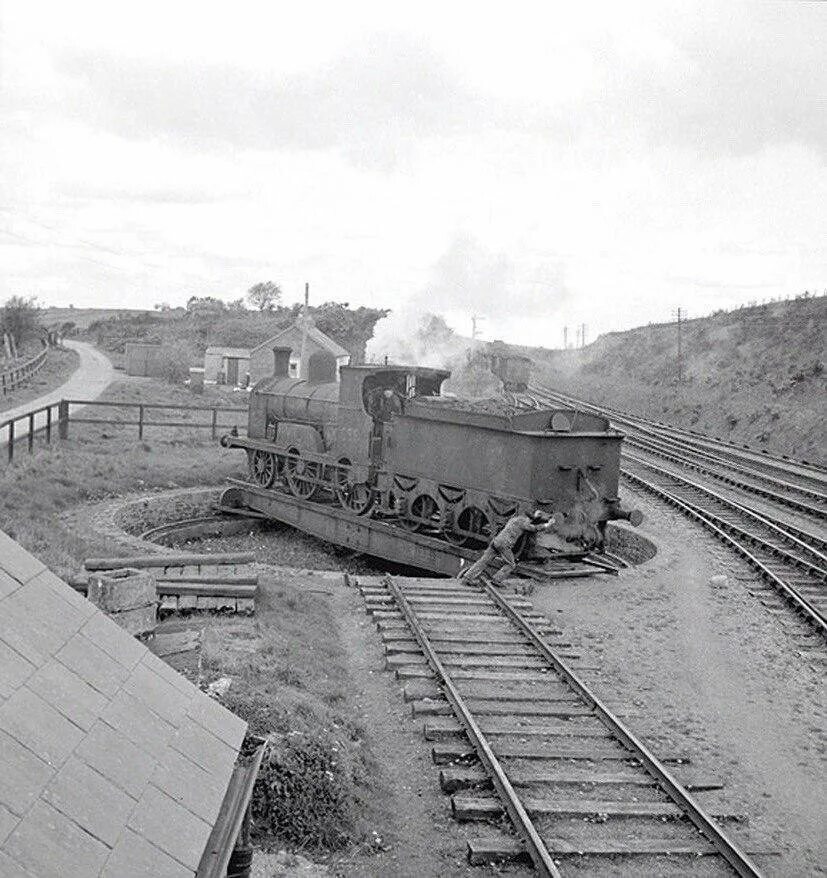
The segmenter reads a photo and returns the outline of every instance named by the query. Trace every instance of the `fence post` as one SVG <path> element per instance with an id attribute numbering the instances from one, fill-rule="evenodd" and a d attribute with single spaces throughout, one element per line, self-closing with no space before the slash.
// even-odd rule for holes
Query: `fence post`
<path id="1" fill-rule="evenodd" d="M 214 441 L 216 437 L 217 427 L 217 409 L 213 407 L 212 411 L 211 428 L 211 437 Z"/>
<path id="2" fill-rule="evenodd" d="M 11 463 L 13 459 L 14 447 L 14 427 L 15 423 L 14 420 L 11 420 L 8 425 L 8 462 Z"/>
<path id="3" fill-rule="evenodd" d="M 63 440 L 68 439 L 69 425 L 69 405 L 67 400 L 61 400 L 58 404 L 58 420 L 59 438 Z"/>
<path id="4" fill-rule="evenodd" d="M 46 410 L 46 421 L 45 430 L 46 440 L 47 444 L 50 444 L 51 440 L 52 410 L 52 406 L 50 404 Z"/>
<path id="5" fill-rule="evenodd" d="M 143 438 L 144 412 L 144 408 L 143 404 L 139 405 L 138 428 L 138 438 L 141 439 Z"/>
<path id="6" fill-rule="evenodd" d="M 34 440 L 35 418 L 34 412 L 31 412 L 28 417 L 28 438 L 27 436 L 28 451 L 31 455 L 33 451 Z"/>

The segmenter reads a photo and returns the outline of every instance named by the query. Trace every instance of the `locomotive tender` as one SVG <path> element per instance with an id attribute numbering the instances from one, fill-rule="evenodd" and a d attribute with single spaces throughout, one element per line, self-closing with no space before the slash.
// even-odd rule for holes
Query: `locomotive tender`
<path id="1" fill-rule="evenodd" d="M 375 515 L 395 521 L 400 527 L 439 535 L 458 545 L 485 543 L 513 513 L 538 508 L 554 513 L 558 537 L 587 546 L 601 545 L 606 521 L 618 518 L 636 520 L 638 515 L 622 508 L 617 497 L 622 436 L 603 417 L 564 408 L 521 411 L 498 400 L 472 401 L 439 395 L 442 383 L 451 376 L 447 370 L 399 365 L 342 366 L 337 382 L 335 365 L 322 355 L 311 359 L 307 380 L 278 374 L 257 383 L 250 394 L 248 436 L 224 435 L 221 445 L 246 449 L 251 480 L 263 488 L 283 487 L 302 500 L 334 499 L 344 508 L 357 515 Z"/>

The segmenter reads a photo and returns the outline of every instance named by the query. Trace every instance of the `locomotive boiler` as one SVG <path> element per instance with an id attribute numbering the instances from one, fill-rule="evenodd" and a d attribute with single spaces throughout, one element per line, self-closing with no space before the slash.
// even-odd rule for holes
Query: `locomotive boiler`
<path id="1" fill-rule="evenodd" d="M 637 520 L 638 514 L 622 508 L 617 497 L 622 436 L 602 417 L 562 407 L 523 411 L 500 400 L 466 400 L 440 395 L 441 386 L 451 373 L 441 369 L 395 365 L 342 366 L 337 382 L 335 364 L 320 356 L 312 359 L 306 380 L 280 374 L 258 382 L 251 391 L 247 437 L 225 435 L 221 444 L 246 450 L 251 480 L 261 487 L 286 490 L 304 501 L 334 502 L 355 515 L 371 515 L 386 519 L 405 529 L 439 536 L 458 545 L 485 543 L 513 513 L 540 508 L 554 515 L 558 537 L 588 547 L 601 545 L 606 521 L 619 518 Z"/>

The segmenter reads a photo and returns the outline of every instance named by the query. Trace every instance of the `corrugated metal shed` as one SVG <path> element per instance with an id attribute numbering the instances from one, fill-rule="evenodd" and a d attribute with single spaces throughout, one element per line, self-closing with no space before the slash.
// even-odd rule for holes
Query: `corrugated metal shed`
<path id="1" fill-rule="evenodd" d="M 194 876 L 221 807 L 247 725 L 165 664 L 0 531 L 0 875 L 4 878 L 148 878 Z"/>

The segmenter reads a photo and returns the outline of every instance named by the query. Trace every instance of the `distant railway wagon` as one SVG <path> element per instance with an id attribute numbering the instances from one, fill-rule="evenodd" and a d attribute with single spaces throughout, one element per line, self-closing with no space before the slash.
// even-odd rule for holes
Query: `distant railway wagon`
<path id="1" fill-rule="evenodd" d="M 619 462 L 622 437 L 605 418 L 561 406 L 523 412 L 500 400 L 466 400 L 440 395 L 441 386 L 451 373 L 439 369 L 394 365 L 343 366 L 335 382 L 335 366 L 321 358 L 311 363 L 307 381 L 279 374 L 255 384 L 251 394 L 247 437 L 224 435 L 223 445 L 246 450 L 251 479 L 264 488 L 284 488 L 303 500 L 335 501 L 356 515 L 373 515 L 390 519 L 403 528 L 439 534 L 456 545 L 484 543 L 514 512 L 540 508 L 555 514 L 559 535 L 586 545 L 600 545 L 606 521 L 631 517 L 618 501 Z"/>

